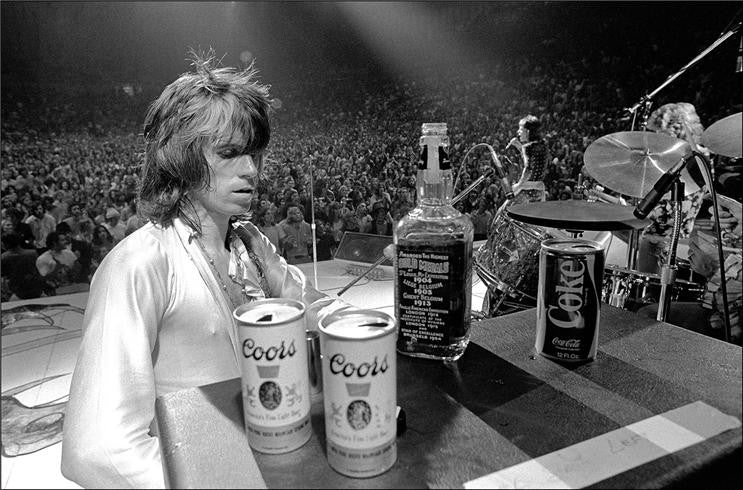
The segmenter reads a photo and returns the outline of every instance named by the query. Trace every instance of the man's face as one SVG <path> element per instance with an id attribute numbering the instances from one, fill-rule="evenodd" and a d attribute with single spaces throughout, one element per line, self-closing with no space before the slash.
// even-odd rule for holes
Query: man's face
<path id="1" fill-rule="evenodd" d="M 383 208 L 378 208 L 374 213 L 374 217 L 377 223 L 377 224 L 381 224 L 385 222 L 386 220 L 386 210 Z"/>
<path id="2" fill-rule="evenodd" d="M 287 211 L 287 220 L 292 223 L 297 223 L 303 221 L 303 215 L 298 207 L 292 205 Z"/>
<path id="3" fill-rule="evenodd" d="M 55 245 L 55 251 L 60 251 L 67 247 L 71 242 L 71 241 L 70 237 L 66 234 L 59 234 L 58 238 Z"/>
<path id="4" fill-rule="evenodd" d="M 518 134 L 517 132 L 519 139 L 522 143 L 524 143 L 528 142 L 529 134 L 529 130 L 525 128 L 523 124 L 519 124 Z"/>
<path id="5" fill-rule="evenodd" d="M 211 172 L 210 186 L 193 192 L 194 198 L 211 214 L 222 218 L 244 213 L 250 209 L 251 202 L 256 193 L 257 177 L 261 169 L 256 156 L 242 153 L 246 144 L 235 136 L 232 141 L 220 141 L 213 145 L 208 145 L 203 151 Z"/>

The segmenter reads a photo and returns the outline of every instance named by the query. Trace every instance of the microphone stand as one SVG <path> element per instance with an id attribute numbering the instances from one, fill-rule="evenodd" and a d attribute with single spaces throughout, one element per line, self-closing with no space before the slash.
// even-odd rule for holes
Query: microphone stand
<path id="1" fill-rule="evenodd" d="M 315 289 L 319 289 L 317 275 L 317 247 L 316 226 L 314 204 L 314 191 L 313 164 L 310 160 L 309 170 L 310 182 L 310 196 L 311 218 L 312 247 L 313 259 L 313 269 Z"/>
<path id="2" fill-rule="evenodd" d="M 634 131 L 635 126 L 639 110 L 642 120 L 640 124 L 643 131 L 646 129 L 647 123 L 654 97 L 662 90 L 690 68 L 731 37 L 741 30 L 741 23 L 740 21 L 730 29 L 723 33 L 710 45 L 698 55 L 678 71 L 667 78 L 663 83 L 650 93 L 642 96 L 640 100 L 631 107 L 624 109 L 632 115 L 632 120 L 630 131 Z M 627 265 L 630 270 L 636 269 L 639 237 L 639 231 L 633 229 L 630 233 L 627 252 Z"/>
<path id="3" fill-rule="evenodd" d="M 684 196 L 684 183 L 676 176 L 672 189 L 672 213 L 674 222 L 671 239 L 668 245 L 668 258 L 667 263 L 662 266 L 661 273 L 661 289 L 658 309 L 656 319 L 659 321 L 665 321 L 667 317 L 671 302 L 671 293 L 677 274 L 676 255 L 681 225 L 681 207 Z"/>
<path id="4" fill-rule="evenodd" d="M 691 67 L 741 29 L 741 22 L 739 22 L 729 30 L 720 35 L 720 37 L 677 72 L 671 75 L 658 87 L 649 94 L 645 95 L 636 103 L 632 107 L 625 109 L 634 116 L 641 107 L 647 110 L 652 103 L 652 99 L 664 88 L 684 73 Z M 633 128 L 634 126 L 634 118 L 633 120 Z"/>
<path id="5" fill-rule="evenodd" d="M 465 197 L 481 183 L 482 183 L 484 179 L 490 176 L 494 170 L 491 168 L 480 176 L 466 188 L 453 198 L 450 203 L 453 206 Z"/>

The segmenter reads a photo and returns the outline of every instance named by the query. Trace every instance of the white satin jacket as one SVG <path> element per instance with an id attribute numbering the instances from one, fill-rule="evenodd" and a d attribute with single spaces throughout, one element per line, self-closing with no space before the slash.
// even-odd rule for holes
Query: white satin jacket
<path id="1" fill-rule="evenodd" d="M 206 259 L 192 236 L 194 232 L 179 219 L 166 228 L 148 223 L 119 243 L 104 259 L 93 278 L 83 324 L 83 337 L 71 384 L 70 397 L 66 412 L 62 453 L 62 473 L 85 488 L 164 488 L 164 479 L 158 439 L 150 434 L 156 395 L 239 377 L 237 332 L 231 305 L 222 293 Z M 249 223 L 245 225 L 251 238 L 252 249 L 261 261 L 271 296 L 297 299 L 305 302 L 308 328 L 316 328 L 318 318 L 348 305 L 315 291 L 296 267 L 288 265 L 265 236 Z M 231 275 L 242 276 L 245 292 L 252 297 L 263 297 L 258 273 L 238 238 L 232 241 Z"/>

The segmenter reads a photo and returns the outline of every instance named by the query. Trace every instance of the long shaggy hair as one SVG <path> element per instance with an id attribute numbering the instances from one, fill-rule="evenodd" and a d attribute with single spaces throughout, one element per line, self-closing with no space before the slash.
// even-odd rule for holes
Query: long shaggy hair
<path id="1" fill-rule="evenodd" d="M 144 125 L 145 154 L 139 191 L 138 210 L 142 218 L 167 227 L 179 216 L 194 229 L 200 232 L 200 224 L 194 221 L 193 205 L 189 198 L 190 191 L 208 188 L 210 184 L 210 170 L 203 151 L 206 146 L 236 137 L 246 142 L 245 153 L 253 155 L 260 175 L 262 171 L 262 153 L 270 141 L 270 111 L 272 101 L 269 96 L 269 87 L 256 81 L 257 71 L 252 64 L 241 70 L 229 67 L 219 67 L 211 51 L 203 57 L 191 50 L 190 57 L 195 72 L 185 73 L 166 87 L 160 96 L 149 106 Z"/>
<path id="2" fill-rule="evenodd" d="M 666 104 L 653 111 L 648 119 L 647 126 L 651 130 L 681 139 L 691 144 L 694 150 L 701 143 L 701 139 L 704 128 L 696 111 L 694 106 L 689 103 L 682 102 Z"/>

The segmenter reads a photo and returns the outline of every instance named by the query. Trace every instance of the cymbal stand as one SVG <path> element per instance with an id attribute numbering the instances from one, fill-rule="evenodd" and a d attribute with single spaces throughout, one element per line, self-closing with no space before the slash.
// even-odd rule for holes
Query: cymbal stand
<path id="1" fill-rule="evenodd" d="M 636 270 L 637 264 L 637 258 L 639 250 L 639 239 L 641 230 L 632 229 L 630 230 L 627 247 L 627 268 L 630 270 Z"/>
<path id="2" fill-rule="evenodd" d="M 673 225 L 671 239 L 668 245 L 668 259 L 661 269 L 661 289 L 658 309 L 656 319 L 659 321 L 665 321 L 667 317 L 670 306 L 673 287 L 676 277 L 678 268 L 676 264 L 676 255 L 681 226 L 681 208 L 684 197 L 684 182 L 680 180 L 677 176 L 673 183 L 671 205 L 672 203 Z"/>

